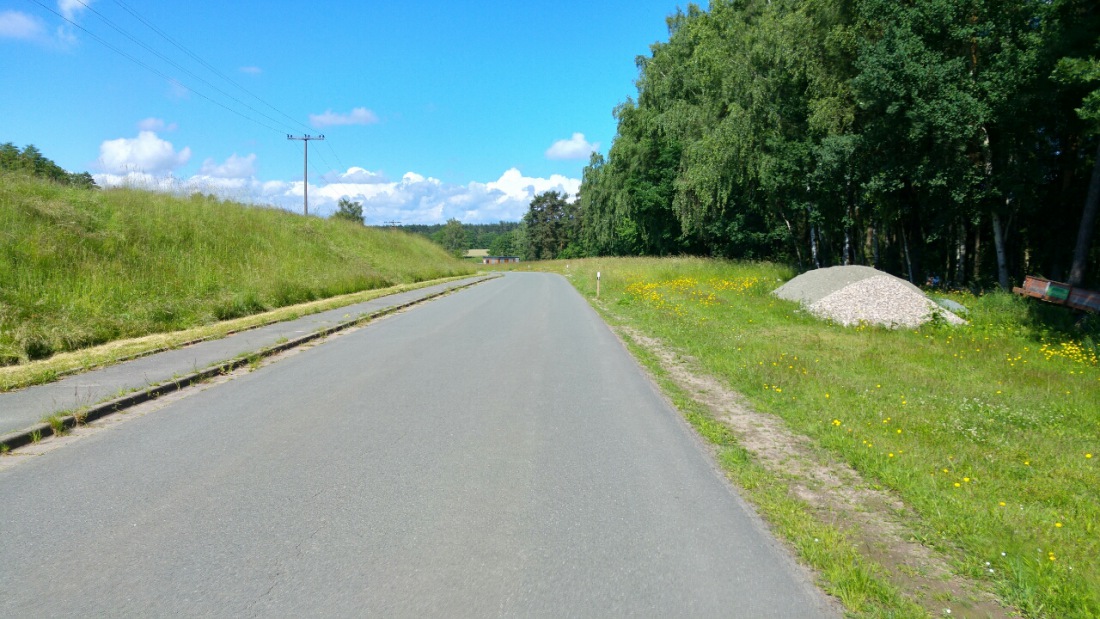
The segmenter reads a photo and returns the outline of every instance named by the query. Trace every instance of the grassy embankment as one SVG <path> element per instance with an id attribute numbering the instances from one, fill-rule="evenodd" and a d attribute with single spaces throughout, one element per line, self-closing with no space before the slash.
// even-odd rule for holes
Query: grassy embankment
<path id="1" fill-rule="evenodd" d="M 908 507 L 904 528 L 918 541 L 943 553 L 954 571 L 984 584 L 1029 617 L 1100 617 L 1100 377 L 1096 320 L 1087 334 L 1075 329 L 1067 311 L 1006 294 L 948 295 L 970 308 L 970 325 L 955 327 L 929 325 L 917 331 L 840 327 L 817 320 L 769 293 L 795 273 L 781 266 L 688 259 L 588 259 L 533 266 L 565 273 L 588 298 L 595 296 L 595 273 L 602 270 L 601 297 L 595 305 L 612 324 L 629 326 L 694 359 L 699 368 L 743 395 L 755 410 L 777 416 L 829 457 L 852 466 L 871 487 L 888 489 Z M 854 547 L 828 523 L 814 522 L 810 510 L 785 488 L 796 480 L 759 466 L 730 433 L 674 386 L 643 352 L 642 356 L 693 424 L 719 448 L 719 460 L 778 530 L 824 575 L 830 589 L 858 614 L 906 616 L 915 609 L 893 591 L 906 589 L 870 558 L 853 556 Z"/>
<path id="2" fill-rule="evenodd" d="M 58 365 L 28 363 L 123 339 L 184 330 L 332 297 L 472 273 L 472 269 L 421 237 L 398 232 L 368 228 L 346 222 L 303 217 L 280 210 L 223 202 L 199 196 L 184 198 L 130 189 L 98 191 L 79 190 L 4 172 L 0 176 L 0 367 L 0 389 L 41 381 L 70 367 L 103 362 L 77 352 Z M 126 347 L 105 356 L 141 353 L 141 349 L 173 344 L 172 338 L 153 338 L 146 344 Z M 295 311 L 308 312 L 335 306 L 321 302 Z M 219 329 L 207 329 L 185 337 L 216 335 Z M 336 305 L 361 300 L 361 295 L 340 300 Z M 233 328 L 249 327 L 247 319 Z"/>

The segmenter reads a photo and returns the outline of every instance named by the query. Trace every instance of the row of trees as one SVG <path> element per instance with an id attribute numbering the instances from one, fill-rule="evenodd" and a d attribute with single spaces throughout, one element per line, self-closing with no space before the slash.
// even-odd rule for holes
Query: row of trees
<path id="1" fill-rule="evenodd" d="M 466 224 L 452 218 L 444 224 L 425 225 L 419 224 L 401 226 L 402 230 L 427 237 L 448 250 L 457 254 L 461 254 L 470 249 L 488 249 L 492 255 L 517 255 L 515 246 L 517 236 L 515 232 L 522 224 L 515 222 L 501 222 L 489 224 Z"/>
<path id="2" fill-rule="evenodd" d="M 98 186 L 89 172 L 70 173 L 45 156 L 33 145 L 28 145 L 22 150 L 10 142 L 0 144 L 0 170 L 19 171 L 56 182 L 84 188 L 95 188 Z"/>
<path id="3" fill-rule="evenodd" d="M 638 96 L 615 109 L 619 130 L 607 157 L 592 155 L 576 204 L 550 193 L 536 198 L 524 220 L 531 258 L 585 254 L 691 254 L 785 260 L 807 268 L 852 263 L 871 264 L 917 281 L 934 274 L 958 285 L 996 283 L 1004 287 L 1027 271 L 1081 283 L 1087 264 L 1096 265 L 1100 251 L 1088 250 L 1100 189 L 1100 5 L 1091 0 L 714 0 L 707 11 L 693 5 L 669 18 L 669 41 L 653 45 L 651 56 L 639 58 Z"/>

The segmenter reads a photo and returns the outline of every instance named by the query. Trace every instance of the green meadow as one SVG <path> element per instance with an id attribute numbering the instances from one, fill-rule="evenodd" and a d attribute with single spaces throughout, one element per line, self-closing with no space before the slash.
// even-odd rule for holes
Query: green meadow
<path id="1" fill-rule="evenodd" d="M 130 189 L 92 190 L 73 188 L 11 172 L 0 172 L 0 365 L 11 366 L 122 339 L 181 330 L 334 296 L 472 273 L 474 269 L 452 258 L 441 248 L 420 237 L 391 230 L 379 230 L 344 221 L 305 217 L 276 209 L 244 205 L 199 195 L 181 197 Z"/>
<path id="2" fill-rule="evenodd" d="M 700 368 L 743 396 L 754 410 L 781 418 L 790 429 L 836 460 L 851 466 L 873 487 L 886 489 L 904 503 L 912 515 L 905 524 L 912 537 L 946 557 L 955 571 L 975 580 L 1029 617 L 1100 617 L 1100 353 L 1097 316 L 1082 318 L 1064 309 L 1003 293 L 945 295 L 967 307 L 969 324 L 955 327 L 932 323 L 916 330 L 837 326 L 810 316 L 796 304 L 774 298 L 770 292 L 796 274 L 784 266 L 687 258 L 563 260 L 524 267 L 563 272 L 612 324 L 628 326 L 697 361 Z M 720 447 L 729 444 L 729 432 L 713 432 L 714 424 L 689 403 L 681 407 L 700 431 Z M 907 614 L 882 595 L 875 614 Z M 802 525 L 790 529 L 794 546 L 803 549 Z M 782 512 L 774 512 L 773 524 L 785 531 Z M 600 296 L 596 301 L 596 271 L 602 272 Z M 744 461 L 736 452 L 719 460 Z M 816 565 L 827 572 L 837 565 Z"/>

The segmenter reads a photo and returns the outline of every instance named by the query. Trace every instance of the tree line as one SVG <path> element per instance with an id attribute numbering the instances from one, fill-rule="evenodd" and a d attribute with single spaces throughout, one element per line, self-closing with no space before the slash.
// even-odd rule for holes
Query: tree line
<path id="1" fill-rule="evenodd" d="M 21 150 L 11 142 L 0 144 L 0 170 L 16 171 L 51 180 L 58 183 L 84 188 L 98 188 L 91 174 L 87 172 L 73 173 L 68 172 L 46 157 L 33 145 L 28 145 Z"/>
<path id="2" fill-rule="evenodd" d="M 559 195 L 537 197 L 524 219 L 532 256 L 690 254 L 787 261 L 805 268 L 854 263 L 869 264 L 918 282 L 932 277 L 961 286 L 1009 285 L 1029 273 L 1077 283 L 1097 281 L 1100 251 L 1090 245 L 1100 193 L 1100 3 L 1082 0 L 713 0 L 706 11 L 692 4 L 668 18 L 669 39 L 638 59 L 637 96 L 614 109 L 619 131 L 606 157 L 594 153 L 584 172 L 578 199 L 571 203 Z"/>
<path id="3" fill-rule="evenodd" d="M 459 255 L 470 249 L 488 249 L 491 255 L 519 255 L 516 251 L 522 251 L 522 242 L 517 243 L 516 231 L 521 227 L 521 223 L 501 221 L 497 223 L 477 224 L 467 224 L 453 218 L 442 224 L 412 224 L 399 226 L 404 231 L 425 236 L 453 253 Z"/>

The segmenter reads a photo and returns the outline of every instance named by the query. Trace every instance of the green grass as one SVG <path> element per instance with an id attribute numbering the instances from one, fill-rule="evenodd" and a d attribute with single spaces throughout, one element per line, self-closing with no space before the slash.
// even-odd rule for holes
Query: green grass
<path id="1" fill-rule="evenodd" d="M 0 365 L 16 364 L 126 338 L 176 331 L 301 303 L 367 290 L 473 273 L 472 269 L 421 237 L 390 230 L 373 229 L 346 222 L 304 217 L 280 210 L 219 201 L 198 195 L 186 198 L 129 189 L 90 191 L 70 188 L 16 174 L 0 175 Z"/>
<path id="2" fill-rule="evenodd" d="M 748 451 L 742 448 L 729 428 L 715 419 L 707 409 L 696 402 L 671 379 L 649 351 L 627 341 L 632 352 L 653 374 L 662 389 L 700 435 L 715 448 L 718 463 L 744 492 L 746 496 L 781 535 L 792 543 L 805 561 L 822 575 L 824 589 L 841 601 L 851 617 L 892 617 L 896 619 L 926 616 L 921 607 L 905 597 L 883 574 L 880 566 L 860 555 L 858 548 L 844 533 L 832 525 L 807 516 L 812 509 L 790 493 L 788 478 L 759 464 Z"/>
<path id="3" fill-rule="evenodd" d="M 192 328 L 120 340 L 71 352 L 58 353 L 48 358 L 19 364 L 0 367 L 0 392 L 51 382 L 63 376 L 155 352 L 178 347 L 195 341 L 220 338 L 235 332 L 363 302 L 384 296 L 460 279 L 466 276 L 451 277 L 364 291 L 281 308 L 230 320 L 220 321 Z M 279 344 L 286 342 L 287 338 L 281 338 L 274 343 Z"/>
<path id="4" fill-rule="evenodd" d="M 981 581 L 1029 617 L 1100 617 L 1100 441 L 1100 371 L 1096 320 L 1077 321 L 1068 311 L 1010 295 L 950 296 L 969 308 L 970 325 L 959 327 L 930 325 L 918 330 L 891 330 L 867 327 L 846 328 L 821 322 L 769 293 L 795 274 L 783 266 L 690 259 L 591 259 L 526 266 L 564 272 L 584 295 L 595 296 L 595 271 L 602 271 L 601 304 L 630 325 L 697 359 L 702 368 L 745 396 L 755 409 L 780 416 L 792 429 L 858 471 L 867 481 L 895 492 L 916 515 L 909 525 L 921 542 L 946 554 L 957 572 Z"/>

